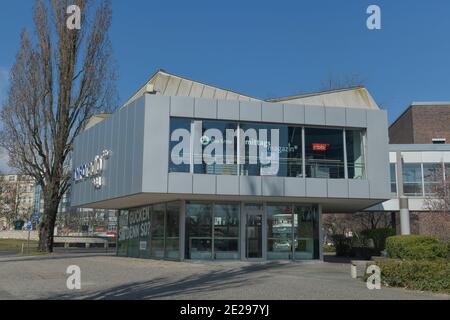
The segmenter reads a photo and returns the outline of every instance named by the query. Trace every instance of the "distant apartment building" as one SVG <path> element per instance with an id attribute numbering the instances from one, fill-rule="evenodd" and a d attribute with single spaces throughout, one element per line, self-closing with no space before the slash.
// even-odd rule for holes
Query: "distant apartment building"
<path id="1" fill-rule="evenodd" d="M 35 193 L 35 182 L 33 178 L 25 175 L 20 175 L 13 174 L 9 175 L 4 175 L 0 176 L 0 229 L 11 228 L 14 221 L 19 220 L 29 220 L 34 211 Z"/>

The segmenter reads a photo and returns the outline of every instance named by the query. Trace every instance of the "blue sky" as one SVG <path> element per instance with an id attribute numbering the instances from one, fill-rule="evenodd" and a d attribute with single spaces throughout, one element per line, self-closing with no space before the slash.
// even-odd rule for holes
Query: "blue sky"
<path id="1" fill-rule="evenodd" d="M 319 90 L 331 72 L 336 78 L 356 74 L 366 80 L 366 86 L 379 104 L 389 112 L 391 122 L 413 101 L 450 100 L 450 0 L 414 1 L 345 0 L 287 1 L 221 1 L 199 0 L 185 1 L 113 0 L 114 19 L 111 33 L 119 75 L 118 87 L 121 100 L 125 100 L 159 68 L 187 77 L 261 98 L 275 97 Z M 0 99 L 5 96 L 6 72 L 12 64 L 18 47 L 19 33 L 23 27 L 31 27 L 31 14 L 32 0 L 3 2 L 0 14 Z M 371 4 L 378 4 L 382 11 L 382 30 L 370 31 L 366 28 L 366 9 Z"/>

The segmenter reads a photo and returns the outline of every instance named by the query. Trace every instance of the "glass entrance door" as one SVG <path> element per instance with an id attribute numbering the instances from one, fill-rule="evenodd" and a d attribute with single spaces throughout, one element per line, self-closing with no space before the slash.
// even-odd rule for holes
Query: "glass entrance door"
<path id="1" fill-rule="evenodd" d="M 245 232 L 246 236 L 246 259 L 263 259 L 263 250 L 262 246 L 263 234 L 263 215 L 262 206 L 258 205 L 246 205 L 246 211 L 245 209 L 246 219 L 246 227 Z"/>

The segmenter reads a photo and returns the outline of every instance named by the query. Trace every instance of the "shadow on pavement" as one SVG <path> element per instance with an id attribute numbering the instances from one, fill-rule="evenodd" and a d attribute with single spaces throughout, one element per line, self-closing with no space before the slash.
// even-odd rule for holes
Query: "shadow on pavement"
<path id="1" fill-rule="evenodd" d="M 144 282 L 136 282 L 114 287 L 109 289 L 90 293 L 77 297 L 72 294 L 68 294 L 52 296 L 49 298 L 58 300 L 71 299 L 102 300 L 114 300 L 118 299 L 125 300 L 150 299 L 161 299 L 175 296 L 181 294 L 187 296 L 198 293 L 206 294 L 232 288 L 245 288 L 245 285 L 258 282 L 262 278 L 267 277 L 262 275 L 250 278 L 248 276 L 249 274 L 278 268 L 285 264 L 274 263 L 247 266 L 237 269 L 232 269 L 216 271 L 212 271 L 204 274 L 199 274 L 185 277 L 185 278 L 173 280 L 173 278 L 159 278 Z"/>

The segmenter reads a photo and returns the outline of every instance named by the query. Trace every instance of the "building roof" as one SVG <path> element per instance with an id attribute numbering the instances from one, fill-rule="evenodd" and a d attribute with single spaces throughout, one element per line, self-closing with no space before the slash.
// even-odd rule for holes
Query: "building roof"
<path id="1" fill-rule="evenodd" d="M 450 101 L 427 101 L 425 102 L 412 102 L 411 106 L 450 106 Z"/>
<path id="2" fill-rule="evenodd" d="M 86 125 L 85 130 L 87 130 L 95 126 L 95 125 L 112 116 L 111 114 L 106 114 L 98 114 L 91 117 L 88 121 Z"/>
<path id="3" fill-rule="evenodd" d="M 199 98 L 205 98 L 227 100 L 252 101 L 261 101 L 261 100 L 244 94 L 213 86 L 197 81 L 192 80 L 172 74 L 160 69 L 124 104 L 128 105 L 140 97 L 146 92 L 151 85 L 156 95 L 171 96 L 179 96 Z"/>
<path id="4" fill-rule="evenodd" d="M 271 99 L 267 100 L 270 102 L 278 102 L 299 104 L 340 107 L 349 107 L 369 109 L 379 109 L 378 105 L 365 87 L 359 86 L 355 87 L 331 90 L 286 97 Z"/>
<path id="5" fill-rule="evenodd" d="M 264 101 L 264 100 L 230 90 L 217 87 L 172 74 L 160 69 L 123 105 L 126 106 L 145 94 L 146 92 L 151 91 L 156 95 L 171 96 L 179 96 L 199 98 L 206 98 L 224 100 L 255 101 Z M 280 102 L 292 104 L 298 104 L 337 107 L 347 107 L 369 109 L 379 109 L 378 105 L 366 88 L 359 86 L 349 88 L 339 89 L 299 95 L 279 98 L 269 99 L 265 102 Z"/>

